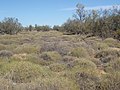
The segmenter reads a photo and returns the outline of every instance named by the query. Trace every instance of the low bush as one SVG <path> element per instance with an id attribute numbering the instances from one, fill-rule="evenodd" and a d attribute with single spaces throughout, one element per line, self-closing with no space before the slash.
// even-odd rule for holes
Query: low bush
<path id="1" fill-rule="evenodd" d="M 56 64 L 51 64 L 49 67 L 52 71 L 56 72 L 60 72 L 65 70 L 66 68 L 67 67 L 63 64 L 54 63 Z"/>
<path id="2" fill-rule="evenodd" d="M 98 59 L 94 58 L 90 58 L 90 62 L 91 61 L 97 65 L 97 66 L 101 66 L 102 64 L 102 62 Z"/>
<path id="3" fill-rule="evenodd" d="M 39 77 L 43 77 L 44 79 L 44 77 L 49 76 L 49 72 L 48 72 L 47 68 L 44 68 L 38 65 L 25 61 L 18 61 L 20 62 L 16 61 L 12 61 L 14 62 L 11 62 L 1 67 L 0 71 L 0 75 L 5 78 L 11 80 L 15 83 L 25 83 L 33 81 Z"/>
<path id="4" fill-rule="evenodd" d="M 120 48 L 120 42 L 115 39 L 111 38 L 106 38 L 103 42 L 107 44 L 108 46 L 113 47 Z"/>
<path id="5" fill-rule="evenodd" d="M 75 84 L 75 82 L 70 79 L 63 77 L 56 77 L 52 78 L 40 79 L 37 80 L 39 85 L 42 85 L 37 87 L 40 87 L 37 89 L 41 90 L 79 90 L 78 86 Z M 41 89 L 41 88 L 42 88 L 43 89 Z"/>
<path id="6" fill-rule="evenodd" d="M 119 90 L 120 86 L 120 72 L 113 72 L 115 73 L 108 74 L 104 76 L 100 82 L 96 87 L 96 90 Z"/>
<path id="7" fill-rule="evenodd" d="M 0 50 L 5 50 L 6 48 L 6 46 L 2 44 L 0 44 Z"/>
<path id="8" fill-rule="evenodd" d="M 48 52 L 44 52 L 41 54 L 41 58 L 42 58 L 47 61 L 57 61 L 62 60 L 62 58 L 60 54 L 58 52 L 54 51 L 50 51 Z"/>
<path id="9" fill-rule="evenodd" d="M 109 48 L 104 50 L 103 50 L 98 53 L 97 53 L 95 57 L 97 58 L 101 58 L 99 59 L 104 63 L 106 63 L 112 60 L 114 60 L 119 57 L 120 57 L 120 50 L 118 49 L 113 48 Z"/>
<path id="10" fill-rule="evenodd" d="M 36 46 L 32 45 L 24 44 L 22 45 L 17 47 L 14 51 L 14 53 L 18 54 L 23 53 L 31 54 L 32 53 L 37 53 L 39 50 Z"/>
<path id="11" fill-rule="evenodd" d="M 107 73 L 108 72 L 111 73 L 109 72 L 114 72 L 119 71 L 120 73 L 120 59 L 115 59 L 117 60 L 112 61 L 107 64 L 105 69 Z"/>
<path id="12" fill-rule="evenodd" d="M 96 87 L 96 86 L 100 79 L 101 75 L 100 76 L 98 71 L 97 73 L 97 68 L 95 64 L 92 62 L 88 60 L 82 60 L 80 61 L 76 61 L 76 65 L 75 65 L 71 68 L 68 69 L 65 75 L 67 76 L 65 77 L 71 78 L 71 79 L 76 81 L 76 82 L 79 86 L 79 90 L 97 90 L 95 89 Z"/>
<path id="13" fill-rule="evenodd" d="M 96 86 L 100 79 L 99 77 L 98 77 L 94 74 L 89 73 L 84 71 L 81 72 L 81 71 L 77 72 L 75 75 L 76 81 L 78 84 L 80 88 L 80 90 L 96 90 Z"/>
<path id="14" fill-rule="evenodd" d="M 65 56 L 64 55 L 63 60 L 65 63 L 69 63 L 69 62 L 77 60 L 78 58 L 71 56 Z"/>
<path id="15" fill-rule="evenodd" d="M 50 51 L 56 51 L 62 55 L 63 56 L 68 54 L 71 49 L 70 44 L 69 43 L 59 42 L 53 42 L 51 43 L 46 43 L 43 45 L 42 46 L 40 52 L 42 52 L 47 51 L 45 52 Z"/>
<path id="16" fill-rule="evenodd" d="M 82 58 L 89 57 L 89 54 L 88 54 L 86 49 L 82 47 L 78 47 L 80 48 L 75 48 L 71 51 L 71 55 L 75 57 Z"/>

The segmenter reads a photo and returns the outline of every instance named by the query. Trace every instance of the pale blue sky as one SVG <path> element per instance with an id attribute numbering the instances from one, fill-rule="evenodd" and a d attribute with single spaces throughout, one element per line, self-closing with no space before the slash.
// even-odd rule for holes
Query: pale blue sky
<path id="1" fill-rule="evenodd" d="M 76 8 L 75 7 L 77 3 L 81 3 L 85 5 L 87 7 L 93 7 L 104 6 L 108 6 L 120 4 L 120 0 L 0 0 L 0 20 L 1 20 L 5 17 L 14 17 L 18 18 L 21 23 L 25 26 L 30 24 L 34 25 L 35 24 L 41 25 L 45 25 L 47 24 L 52 26 L 53 25 L 60 25 L 66 21 L 69 17 L 73 17 L 72 16 L 75 11 L 70 9 L 74 8 Z"/>

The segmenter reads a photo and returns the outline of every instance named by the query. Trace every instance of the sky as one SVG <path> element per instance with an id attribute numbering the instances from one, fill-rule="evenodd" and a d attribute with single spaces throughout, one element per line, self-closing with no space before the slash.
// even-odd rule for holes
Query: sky
<path id="1" fill-rule="evenodd" d="M 38 24 L 39 25 L 49 25 L 51 26 L 56 25 L 60 25 L 64 23 L 67 19 L 72 17 L 72 16 L 75 12 L 75 10 L 74 9 L 77 3 L 81 3 L 82 4 L 86 6 L 84 7 L 93 8 L 97 8 L 101 7 L 105 8 L 113 5 L 120 5 L 120 0 L 0 0 L 0 20 L 1 22 L 4 18 L 5 17 L 13 17 L 18 18 L 19 22 L 22 23 L 23 26 L 27 26 L 31 24 L 32 25 Z"/>

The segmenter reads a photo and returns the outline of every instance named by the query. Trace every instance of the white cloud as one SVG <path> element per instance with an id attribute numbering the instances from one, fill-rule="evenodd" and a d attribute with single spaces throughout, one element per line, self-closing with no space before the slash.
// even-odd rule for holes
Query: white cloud
<path id="1" fill-rule="evenodd" d="M 120 5 L 108 5 L 104 6 L 99 6 L 91 7 L 87 7 L 84 9 L 88 10 L 90 10 L 95 9 L 93 10 L 104 9 L 109 9 L 113 7 L 113 6 L 117 6 L 120 10 Z M 75 7 L 71 8 L 68 8 L 60 9 L 60 11 L 72 11 L 76 9 Z"/>
<path id="2" fill-rule="evenodd" d="M 96 9 L 94 10 L 103 9 L 109 9 L 114 7 L 112 6 L 118 6 L 119 9 L 120 7 L 120 5 L 105 5 L 107 6 L 102 6 L 90 7 L 86 7 L 87 10 Z"/>

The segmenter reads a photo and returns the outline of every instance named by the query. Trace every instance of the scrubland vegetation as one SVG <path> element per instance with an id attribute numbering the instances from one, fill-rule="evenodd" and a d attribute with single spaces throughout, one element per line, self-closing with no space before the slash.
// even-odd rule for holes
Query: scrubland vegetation
<path id="1" fill-rule="evenodd" d="M 120 21 L 120 11 L 114 8 L 116 14 L 112 11 L 110 15 L 108 15 L 107 10 L 104 14 L 108 16 L 98 18 L 98 13 L 95 11 L 91 11 L 94 12 L 89 15 L 94 14 L 88 19 L 85 15 L 84 6 L 80 6 L 78 3 L 77 15 L 83 15 L 78 18 L 69 21 L 61 26 L 54 26 L 53 29 L 48 26 L 41 26 L 35 25 L 35 28 L 31 25 L 25 28 L 21 26 L 17 19 L 9 18 L 5 19 L 0 24 L 0 30 L 2 35 L 0 35 L 0 90 L 119 90 L 120 88 L 120 43 L 119 39 Z M 106 20 L 111 20 L 114 22 L 109 22 Z M 85 30 L 91 30 L 87 33 Z M 79 10 L 83 10 L 82 14 Z M 90 28 L 85 27 L 86 26 L 90 26 Z M 95 29 L 96 31 L 90 31 Z M 90 20 L 88 22 L 85 20 Z M 83 29 L 83 24 L 85 25 Z"/>
<path id="2" fill-rule="evenodd" d="M 64 35 L 63 33 L 56 31 L 39 32 L 33 31 L 31 32 L 26 31 L 19 33 L 16 35 L 9 35 L 5 34 L 0 36 L 0 43 L 1 41 L 0 48 L 0 90 L 119 90 L 120 84 L 120 41 L 119 41 L 115 39 L 107 38 L 103 40 L 101 38 L 97 37 L 88 37 L 85 35 Z M 7 41 L 11 42 L 9 43 L 1 43 Z"/>

